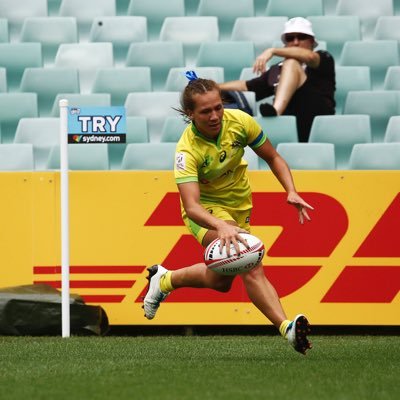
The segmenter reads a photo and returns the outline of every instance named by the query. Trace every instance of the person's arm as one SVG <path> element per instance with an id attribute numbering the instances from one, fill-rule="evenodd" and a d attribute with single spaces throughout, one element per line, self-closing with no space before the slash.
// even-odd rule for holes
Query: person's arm
<path id="1" fill-rule="evenodd" d="M 297 47 L 284 47 L 282 48 L 268 48 L 257 57 L 253 66 L 253 71 L 257 73 L 261 73 L 265 72 L 267 62 L 274 56 L 285 58 L 292 58 L 297 60 L 301 63 L 304 63 L 308 66 L 312 68 L 318 68 L 320 61 L 320 57 L 319 53 L 308 49 Z"/>
<path id="2" fill-rule="evenodd" d="M 313 209 L 313 207 L 304 201 L 298 194 L 295 187 L 291 172 L 286 162 L 274 148 L 268 138 L 262 145 L 254 150 L 258 156 L 267 162 L 272 171 L 287 193 L 287 202 L 298 209 L 300 223 L 304 223 L 304 219 L 310 220 L 311 219 L 308 214 L 307 209 Z"/>
<path id="3" fill-rule="evenodd" d="M 206 210 L 200 203 L 200 190 L 198 182 L 187 182 L 178 184 L 178 188 L 184 209 L 189 219 L 190 219 L 202 227 L 216 231 L 219 239 L 221 240 L 221 244 L 226 246 L 227 253 L 229 256 L 230 243 L 234 244 L 237 253 L 241 253 L 237 242 L 240 241 L 246 245 L 246 242 L 240 237 L 239 232 L 248 233 L 247 231 L 237 226 L 230 224 L 225 221 L 215 217 Z"/>
<path id="4" fill-rule="evenodd" d="M 221 90 L 230 90 L 241 91 L 245 91 L 249 90 L 247 88 L 246 81 L 244 80 L 233 80 L 235 81 L 230 81 L 222 83 L 219 83 L 218 85 Z"/>

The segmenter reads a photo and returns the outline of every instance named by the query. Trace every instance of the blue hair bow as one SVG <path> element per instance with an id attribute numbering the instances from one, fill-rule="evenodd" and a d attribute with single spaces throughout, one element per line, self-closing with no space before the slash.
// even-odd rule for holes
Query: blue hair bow
<path id="1" fill-rule="evenodd" d="M 190 70 L 192 71 L 187 71 L 186 70 L 185 75 L 191 83 L 193 81 L 199 79 L 195 72 L 196 71 Z"/>

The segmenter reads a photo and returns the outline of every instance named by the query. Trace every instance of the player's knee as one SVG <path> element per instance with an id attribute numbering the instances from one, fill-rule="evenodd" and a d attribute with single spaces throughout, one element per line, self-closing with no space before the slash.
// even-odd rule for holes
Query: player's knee
<path id="1" fill-rule="evenodd" d="M 252 281 L 252 280 L 256 281 L 262 277 L 264 276 L 264 272 L 262 264 L 259 264 L 259 265 L 242 275 L 243 280 L 246 282 Z"/>
<path id="2" fill-rule="evenodd" d="M 224 293 L 229 292 L 229 289 L 230 291 L 232 285 L 232 281 L 228 280 L 220 280 L 216 282 L 215 281 L 213 288 L 215 290 Z"/>

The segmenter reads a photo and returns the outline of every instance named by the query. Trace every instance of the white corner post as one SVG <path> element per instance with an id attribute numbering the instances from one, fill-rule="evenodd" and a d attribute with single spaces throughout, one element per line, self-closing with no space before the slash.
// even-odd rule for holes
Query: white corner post
<path id="1" fill-rule="evenodd" d="M 68 162 L 68 100 L 64 99 L 59 100 L 60 118 L 60 184 L 61 214 L 61 261 L 62 295 L 62 338 L 70 337 L 70 254 L 69 231 L 69 185 Z"/>

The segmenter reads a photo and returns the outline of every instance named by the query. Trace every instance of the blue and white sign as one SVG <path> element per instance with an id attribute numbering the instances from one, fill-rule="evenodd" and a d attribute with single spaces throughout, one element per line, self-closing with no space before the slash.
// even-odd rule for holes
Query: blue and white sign
<path id="1" fill-rule="evenodd" d="M 117 144 L 126 143 L 126 122 L 125 107 L 68 107 L 68 143 L 72 143 L 79 144 L 83 143 L 88 144 L 94 143 Z"/>

